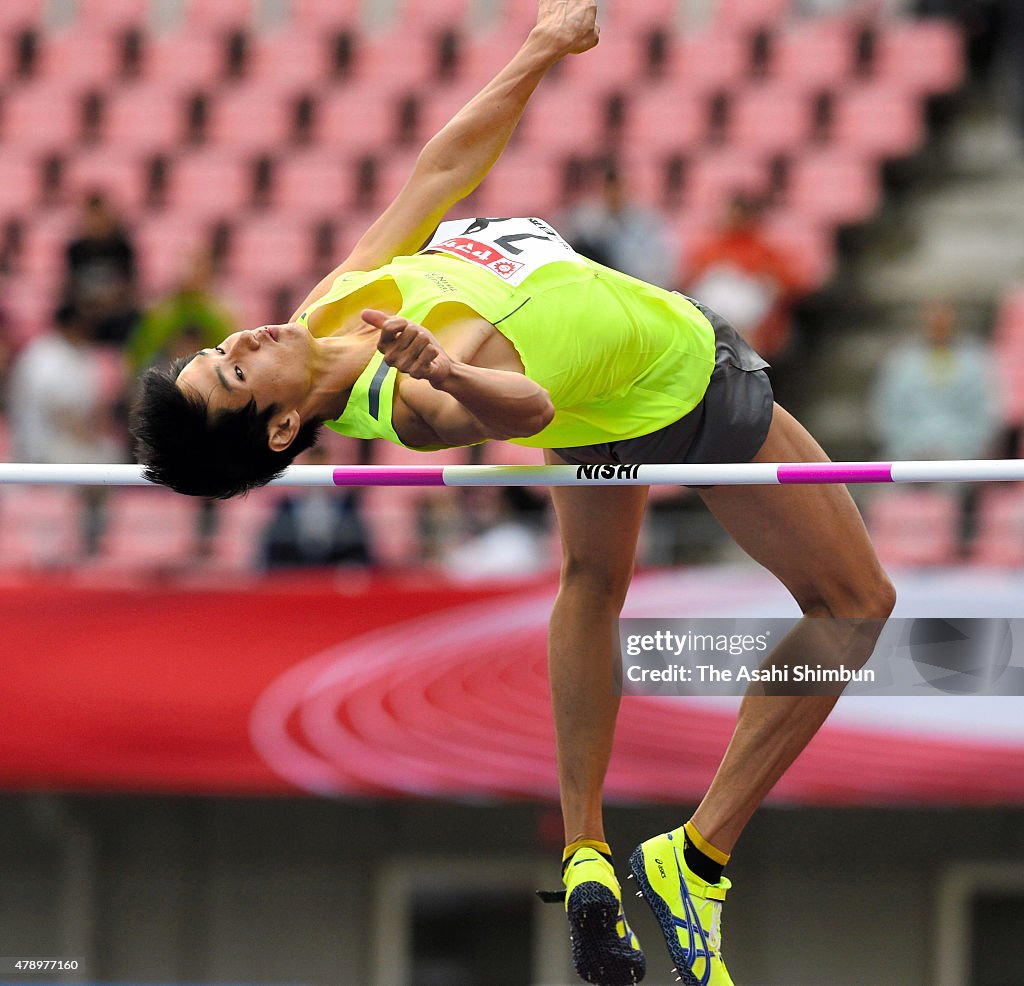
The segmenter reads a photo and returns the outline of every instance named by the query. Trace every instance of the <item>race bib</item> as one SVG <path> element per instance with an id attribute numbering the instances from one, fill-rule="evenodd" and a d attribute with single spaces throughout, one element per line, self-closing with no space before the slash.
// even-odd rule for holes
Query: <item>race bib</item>
<path id="1" fill-rule="evenodd" d="M 548 224 L 537 218 L 478 218 L 470 220 L 456 220 L 442 223 L 423 251 L 444 253 L 477 263 L 509 284 L 519 285 L 531 274 L 545 265 L 561 261 L 579 260 L 579 256 L 567 242 Z"/>

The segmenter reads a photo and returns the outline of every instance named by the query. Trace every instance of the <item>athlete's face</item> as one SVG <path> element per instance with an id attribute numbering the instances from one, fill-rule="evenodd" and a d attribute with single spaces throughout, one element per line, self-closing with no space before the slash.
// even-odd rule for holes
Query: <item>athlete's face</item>
<path id="1" fill-rule="evenodd" d="M 297 322 L 235 332 L 214 349 L 201 350 L 179 374 L 176 384 L 201 395 L 211 413 L 244 407 L 254 400 L 259 412 L 273 404 L 285 411 L 298 407 L 309 394 L 314 341 L 305 327 Z"/>

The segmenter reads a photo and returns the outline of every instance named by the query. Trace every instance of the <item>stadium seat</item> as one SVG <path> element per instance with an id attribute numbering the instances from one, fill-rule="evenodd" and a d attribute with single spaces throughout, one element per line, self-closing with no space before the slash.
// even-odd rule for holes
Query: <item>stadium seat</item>
<path id="1" fill-rule="evenodd" d="M 887 26 L 879 32 L 873 68 L 878 79 L 916 94 L 928 96 L 954 91 L 963 83 L 965 72 L 964 36 L 953 22 L 937 19 L 907 20 Z"/>
<path id="2" fill-rule="evenodd" d="M 237 28 L 248 29 L 252 27 L 258 7 L 257 0 L 184 0 L 184 19 L 186 26 L 218 31 L 228 30 Z"/>
<path id="3" fill-rule="evenodd" d="M 1006 291 L 1000 304 L 996 319 L 993 339 L 998 346 L 1012 347 L 1018 352 L 1024 351 L 1024 285 L 1015 285 Z"/>
<path id="4" fill-rule="evenodd" d="M 845 89 L 835 100 L 832 127 L 832 140 L 836 145 L 852 152 L 882 158 L 896 158 L 908 156 L 920 148 L 924 139 L 924 130 L 922 106 L 918 98 L 892 82 L 862 85 Z"/>
<path id="5" fill-rule="evenodd" d="M 0 6 L 0 38 L 28 27 L 39 26 L 42 22 L 47 0 L 6 0 Z"/>
<path id="6" fill-rule="evenodd" d="M 210 230 L 206 217 L 196 217 L 186 211 L 168 210 L 162 212 L 143 215 L 134 225 L 132 230 L 139 270 L 144 290 L 153 296 L 171 289 L 182 274 L 185 259 L 210 246 Z"/>
<path id="7" fill-rule="evenodd" d="M 355 26 L 360 21 L 364 0 L 290 0 L 289 13 L 291 23 L 300 30 L 315 30 L 320 31 Z"/>
<path id="8" fill-rule="evenodd" d="M 696 32 L 684 34 L 675 48 L 669 63 L 670 76 L 691 91 L 706 93 L 738 86 L 747 75 L 750 68 L 749 44 L 745 38 L 738 34 L 701 30 Z"/>
<path id="9" fill-rule="evenodd" d="M 399 115 L 394 90 L 379 87 L 375 84 L 359 82 L 345 85 L 325 95 L 316 110 L 315 139 L 324 148 L 330 148 L 350 159 L 361 153 L 377 150 L 391 142 L 398 132 Z"/>
<path id="10" fill-rule="evenodd" d="M 187 93 L 170 87 L 144 84 L 118 87 L 109 98 L 104 121 L 103 136 L 112 146 L 127 151 L 143 152 L 173 151 L 185 135 L 187 127 Z"/>
<path id="11" fill-rule="evenodd" d="M 105 30 L 87 30 L 76 28 L 47 32 L 43 37 L 38 58 L 36 72 L 40 80 L 55 80 L 66 90 L 74 86 L 85 87 L 105 85 L 115 78 L 120 64 L 120 51 L 117 39 L 113 33 Z"/>
<path id="12" fill-rule="evenodd" d="M 125 488 L 111 491 L 107 504 L 107 520 L 105 529 L 100 539 L 98 556 L 94 563 L 97 568 L 163 569 L 185 566 L 196 558 L 198 525 L 198 501 L 194 498 L 181 496 L 165 489 L 147 488 Z"/>
<path id="13" fill-rule="evenodd" d="M 107 144 L 70 155 L 66 166 L 64 187 L 66 196 L 72 201 L 79 201 L 88 193 L 97 189 L 103 189 L 116 195 L 119 207 L 131 214 L 144 206 L 147 198 L 148 180 L 147 161 L 131 151 L 112 144 Z"/>
<path id="14" fill-rule="evenodd" d="M 842 85 L 853 76 L 856 60 L 856 26 L 851 20 L 841 17 L 820 17 L 792 21 L 773 38 L 770 76 L 780 83 L 810 92 Z"/>
<path id="15" fill-rule="evenodd" d="M 131 27 L 144 25 L 153 5 L 153 0 L 117 0 L 116 4 L 108 0 L 76 0 L 75 9 L 75 31 L 102 29 L 106 31 L 116 31 Z"/>
<path id="16" fill-rule="evenodd" d="M 978 565 L 1009 566 L 1019 567 L 1024 561 L 1024 487 L 1020 483 L 1003 487 L 1002 485 L 983 491 L 978 508 L 978 530 L 971 547 L 971 561 Z"/>
<path id="17" fill-rule="evenodd" d="M 84 89 L 80 87 L 66 84 L 62 81 L 47 79 L 10 92 L 4 98 L 4 139 L 15 144 L 21 153 L 63 150 L 78 140 L 82 131 Z"/>
<path id="18" fill-rule="evenodd" d="M 763 233 L 770 244 L 786 254 L 800 280 L 800 286 L 807 291 L 814 291 L 820 288 L 828 281 L 835 269 L 836 255 L 835 237 L 829 225 L 821 223 L 793 211 L 780 209 L 766 214 L 762 218 Z"/>
<path id="19" fill-rule="evenodd" d="M 600 44 L 605 44 L 606 37 L 615 34 L 640 34 L 656 29 L 671 31 L 679 27 L 684 6 L 677 0 L 645 0 L 641 3 L 634 0 L 611 0 L 611 2 L 602 2 L 600 9 L 600 21 L 603 36 Z"/>
<path id="20" fill-rule="evenodd" d="M 860 156 L 839 151 L 824 150 L 799 157 L 792 162 L 786 195 L 787 206 L 813 221 L 833 225 L 857 223 L 867 220 L 878 207 L 880 196 L 880 180 L 874 163 Z"/>
<path id="21" fill-rule="evenodd" d="M 688 205 L 704 211 L 724 208 L 725 204 L 738 193 L 744 193 L 757 199 L 767 194 L 770 182 L 769 170 L 763 158 L 740 149 L 727 149 L 702 154 L 694 159 L 688 171 L 685 188 L 685 200 Z"/>
<path id="22" fill-rule="evenodd" d="M 420 31 L 444 28 L 460 28 L 468 25 L 476 0 L 432 0 L 428 3 L 424 3 L 420 0 L 399 0 L 395 7 L 395 23 L 399 23 L 406 27 Z"/>
<path id="23" fill-rule="evenodd" d="M 559 86 L 540 90 L 530 104 L 520 125 L 520 139 L 539 153 L 557 161 L 569 154 L 599 154 L 610 150 L 606 125 L 607 97 L 612 94 L 595 90 L 582 102 L 570 86 Z"/>
<path id="24" fill-rule="evenodd" d="M 959 504 L 955 495 L 935 488 L 876 491 L 867 504 L 868 528 L 882 565 L 917 566 L 951 564 L 957 559 Z"/>
<path id="25" fill-rule="evenodd" d="M 252 161 L 228 150 L 212 149 L 189 153 L 174 161 L 170 171 L 167 201 L 172 208 L 186 210 L 188 214 L 200 219 L 234 215 L 251 204 L 253 188 Z"/>
<path id="26" fill-rule="evenodd" d="M 306 281 L 311 285 L 316 282 L 313 267 L 313 241 L 312 230 L 308 222 L 294 219 L 283 211 L 271 214 L 250 217 L 236 226 L 229 264 L 231 273 L 240 280 L 248 279 L 255 283 L 262 283 L 272 278 L 284 281 Z"/>
<path id="27" fill-rule="evenodd" d="M 269 80 L 261 83 L 247 83 L 218 92 L 211 101 L 206 131 L 207 140 L 211 143 L 241 154 L 259 151 L 276 152 L 283 151 L 292 142 L 296 132 L 296 105 L 300 94 Z"/>
<path id="28" fill-rule="evenodd" d="M 31 210 L 38 201 L 41 187 L 41 177 L 39 163 L 35 155 L 20 153 L 5 140 L 0 155 L 0 216 L 4 219 L 12 215 Z"/>
<path id="29" fill-rule="evenodd" d="M 69 487 L 12 487 L 0 487 L 0 567 L 7 569 L 25 569 L 69 567 L 80 561 L 83 548 L 81 508 L 77 490 Z"/>
<path id="30" fill-rule="evenodd" d="M 27 228 L 23 249 L 21 269 L 26 276 L 37 281 L 62 276 L 65 265 L 65 249 L 74 232 L 77 215 L 75 207 L 48 211 L 37 215 Z M 54 305 L 46 300 L 44 316 L 47 320 L 51 317 Z"/>
<path id="31" fill-rule="evenodd" d="M 645 76 L 646 54 L 641 38 L 631 33 L 614 34 L 609 32 L 595 49 L 586 53 L 584 57 L 566 59 L 562 64 L 558 79 L 559 85 L 569 85 L 579 92 L 587 92 L 596 87 L 603 89 L 627 86 L 634 81 L 639 82 Z"/>
<path id="32" fill-rule="evenodd" d="M 321 146 L 289 154 L 280 160 L 275 185 L 274 201 L 277 208 L 293 215 L 310 216 L 314 215 L 337 216 L 355 201 L 356 191 L 355 164 L 345 152 L 351 150 L 342 143 L 338 151 L 329 147 Z"/>
<path id="33" fill-rule="evenodd" d="M 689 153 L 698 147 L 708 134 L 710 108 L 707 96 L 670 83 L 645 89 L 641 95 L 633 100 L 626 122 L 625 143 L 628 148 L 641 148 L 645 154 L 662 156 L 671 153 Z"/>
<path id="34" fill-rule="evenodd" d="M 249 77 L 254 81 L 275 84 L 288 91 L 300 87 L 309 87 L 315 95 L 325 87 L 332 70 L 332 56 L 331 39 L 321 31 L 295 28 L 291 30 L 264 31 L 253 37 L 250 43 Z"/>
<path id="35" fill-rule="evenodd" d="M 733 97 L 726 130 L 730 142 L 753 153 L 771 154 L 784 152 L 797 153 L 810 139 L 814 124 L 813 101 L 799 90 L 785 85 L 764 86 L 759 85 L 745 89 Z"/>
<path id="36" fill-rule="evenodd" d="M 762 27 L 772 27 L 782 23 L 791 12 L 792 0 L 718 0 L 715 12 L 715 25 L 724 30 L 739 32 Z"/>
<path id="37" fill-rule="evenodd" d="M 474 210 L 485 215 L 528 215 L 542 217 L 550 217 L 560 210 L 564 183 L 561 169 L 556 163 L 537 155 L 531 147 L 507 151 L 481 185 L 474 199 Z"/>
<path id="38" fill-rule="evenodd" d="M 179 91 L 187 88 L 191 90 L 211 89 L 221 81 L 225 73 L 226 57 L 223 40 L 210 32 L 197 30 L 177 30 L 173 32 L 151 36 L 145 56 L 144 73 L 147 81 L 154 86 L 169 87 Z"/>
<path id="39" fill-rule="evenodd" d="M 235 571 L 250 571 L 258 566 L 264 532 L 273 514 L 276 504 L 285 491 L 279 488 L 257 489 L 248 495 L 217 503 L 215 526 L 208 561 L 214 568 Z"/>

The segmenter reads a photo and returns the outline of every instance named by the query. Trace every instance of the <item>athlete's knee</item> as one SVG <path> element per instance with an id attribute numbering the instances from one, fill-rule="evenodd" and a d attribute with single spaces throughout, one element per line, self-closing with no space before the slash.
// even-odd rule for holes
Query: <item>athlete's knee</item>
<path id="1" fill-rule="evenodd" d="M 798 600 L 804 615 L 884 621 L 891 615 L 896 603 L 896 589 L 886 574 L 878 565 L 872 565 L 868 570 L 853 573 L 849 573 L 814 586 Z"/>
<path id="2" fill-rule="evenodd" d="M 631 583 L 634 567 L 633 559 L 623 560 L 588 553 L 584 555 L 565 551 L 561 568 L 561 586 L 563 590 L 585 594 L 591 601 L 621 608 Z"/>

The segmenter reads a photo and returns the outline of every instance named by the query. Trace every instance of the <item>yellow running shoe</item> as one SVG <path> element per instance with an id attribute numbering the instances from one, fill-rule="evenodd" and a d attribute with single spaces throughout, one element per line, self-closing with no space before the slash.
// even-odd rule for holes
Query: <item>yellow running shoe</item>
<path id="1" fill-rule="evenodd" d="M 587 982 L 601 986 L 632 986 L 642 980 L 646 971 L 646 960 L 637 940 L 626 920 L 621 903 L 621 891 L 610 862 L 593 849 L 580 847 L 570 858 L 564 870 L 565 908 L 569 922 L 573 962 L 577 973 Z"/>
<path id="2" fill-rule="evenodd" d="M 684 830 L 680 828 L 646 841 L 636 848 L 630 858 L 630 867 L 640 890 L 660 924 L 677 973 L 685 986 L 734 986 L 721 954 L 721 905 L 731 884 L 724 876 L 717 884 L 710 884 L 689 870 L 684 858 Z"/>

